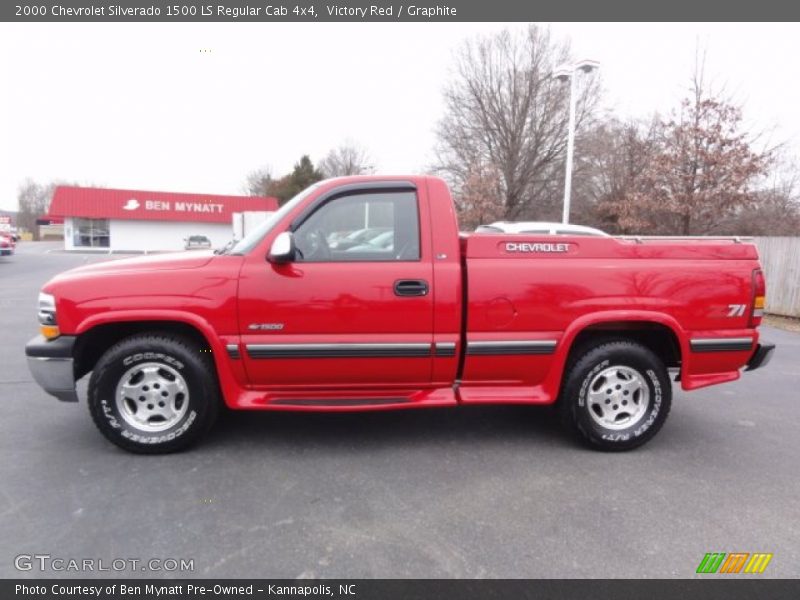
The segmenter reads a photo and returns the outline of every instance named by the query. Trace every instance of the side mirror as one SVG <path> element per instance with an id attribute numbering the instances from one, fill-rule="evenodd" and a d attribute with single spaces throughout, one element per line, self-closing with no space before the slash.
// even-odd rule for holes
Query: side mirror
<path id="1" fill-rule="evenodd" d="M 275 263 L 282 263 L 291 262 L 295 256 L 295 246 L 292 232 L 285 231 L 278 235 L 273 242 L 268 257 L 268 261 Z"/>

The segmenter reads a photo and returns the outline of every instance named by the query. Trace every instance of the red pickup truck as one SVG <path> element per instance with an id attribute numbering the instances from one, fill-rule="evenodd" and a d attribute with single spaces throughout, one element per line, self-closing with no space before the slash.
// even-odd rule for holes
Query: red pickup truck
<path id="1" fill-rule="evenodd" d="M 31 373 L 46 392 L 62 400 L 77 401 L 75 381 L 90 373 L 88 405 L 95 423 L 108 439 L 131 452 L 156 453 L 182 449 L 208 431 L 223 403 L 230 409 L 314 411 L 380 410 L 472 404 L 556 404 L 569 428 L 592 447 L 605 450 L 629 450 L 651 439 L 664 423 L 671 405 L 671 375 L 685 391 L 738 379 L 741 370 L 765 366 L 775 347 L 758 341 L 766 287 L 754 245 L 735 239 L 634 239 L 572 235 L 488 233 L 460 234 L 450 193 L 442 180 L 431 177 L 367 177 L 332 178 L 309 188 L 281 207 L 258 229 L 225 251 L 162 255 L 98 263 L 59 274 L 45 285 L 39 299 L 41 334 L 25 347 Z M 347 232 L 377 231 L 356 245 L 335 243 Z"/>

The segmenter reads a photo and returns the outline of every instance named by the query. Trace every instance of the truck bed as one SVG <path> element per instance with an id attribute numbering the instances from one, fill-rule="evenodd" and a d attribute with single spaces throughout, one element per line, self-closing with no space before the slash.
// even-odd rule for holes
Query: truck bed
<path id="1" fill-rule="evenodd" d="M 739 350 L 712 352 L 692 352 L 691 341 L 747 335 L 757 342 L 757 331 L 749 327 L 747 311 L 731 316 L 731 305 L 751 303 L 753 270 L 759 268 L 755 245 L 734 239 L 610 238 L 576 236 L 481 233 L 461 236 L 462 254 L 467 273 L 467 354 L 462 375 L 462 394 L 466 400 L 485 401 L 494 391 L 480 388 L 499 384 L 521 386 L 520 397 L 538 395 L 543 403 L 552 402 L 558 386 L 553 371 L 559 349 L 571 346 L 577 332 L 597 322 L 597 327 L 610 331 L 634 327 L 637 321 L 661 324 L 674 332 L 681 367 L 683 388 L 690 389 L 738 377 L 738 370 L 752 352 L 752 343 Z M 528 355 L 501 355 L 502 344 L 529 342 Z M 495 355 L 485 354 L 492 343 L 501 349 Z"/>

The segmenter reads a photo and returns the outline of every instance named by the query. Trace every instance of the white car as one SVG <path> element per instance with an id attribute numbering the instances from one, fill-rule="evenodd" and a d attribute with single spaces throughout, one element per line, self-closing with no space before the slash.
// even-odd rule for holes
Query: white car
<path id="1" fill-rule="evenodd" d="M 393 251 L 394 235 L 394 230 L 386 231 L 370 239 L 367 243 L 352 247 L 347 249 L 347 252 L 385 252 L 390 253 Z"/>
<path id="2" fill-rule="evenodd" d="M 524 234 L 575 235 L 610 237 L 607 233 L 595 228 L 585 226 L 552 222 L 533 222 L 535 221 L 521 222 L 497 221 L 487 225 L 480 225 L 475 232 L 484 233 L 490 232 Z"/>
<path id="3" fill-rule="evenodd" d="M 185 250 L 198 249 L 204 249 L 211 248 L 212 245 L 210 240 L 207 236 L 201 235 L 192 235 L 184 239 L 184 246 Z"/>

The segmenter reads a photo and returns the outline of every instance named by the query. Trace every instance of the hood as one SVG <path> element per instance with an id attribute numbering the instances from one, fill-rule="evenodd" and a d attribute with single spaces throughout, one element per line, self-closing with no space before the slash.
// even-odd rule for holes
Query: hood
<path id="1" fill-rule="evenodd" d="M 121 259 L 114 259 L 74 268 L 59 275 L 54 279 L 68 278 L 72 275 L 87 275 L 126 272 L 130 271 L 143 272 L 161 270 L 182 270 L 202 267 L 210 262 L 214 256 L 212 249 L 207 251 L 198 251 L 152 255 Z"/>

